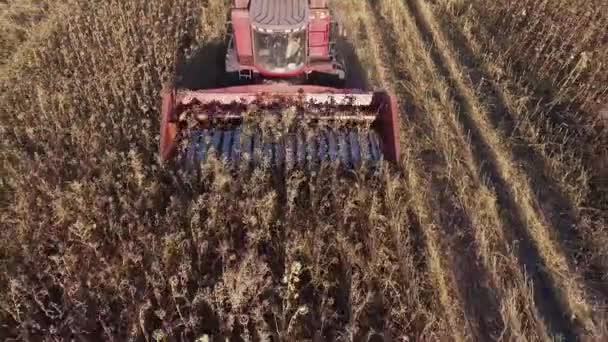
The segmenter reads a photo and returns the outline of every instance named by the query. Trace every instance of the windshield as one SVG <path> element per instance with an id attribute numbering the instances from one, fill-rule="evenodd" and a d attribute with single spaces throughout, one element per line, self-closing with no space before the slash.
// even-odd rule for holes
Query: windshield
<path id="1" fill-rule="evenodd" d="M 265 69 L 272 72 L 287 72 L 296 70 L 304 66 L 305 60 L 305 39 L 306 31 L 302 30 L 297 32 L 283 33 L 277 32 L 267 33 L 254 30 L 255 52 L 256 64 Z"/>

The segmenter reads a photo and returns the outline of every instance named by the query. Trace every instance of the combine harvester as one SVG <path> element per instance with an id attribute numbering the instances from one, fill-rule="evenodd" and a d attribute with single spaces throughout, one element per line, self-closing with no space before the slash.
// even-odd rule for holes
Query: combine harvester
<path id="1" fill-rule="evenodd" d="M 195 90 L 166 87 L 163 92 L 160 147 L 161 162 L 177 159 L 184 161 L 191 167 L 215 157 L 233 165 L 253 167 L 263 165 L 290 170 L 296 168 L 316 168 L 326 162 L 332 162 L 349 169 L 356 169 L 364 165 L 377 165 L 382 160 L 397 162 L 399 157 L 399 130 L 397 102 L 393 96 L 385 91 L 369 92 L 345 88 L 346 70 L 335 47 L 335 24 L 331 22 L 327 0 L 233 0 L 231 12 L 231 28 L 226 56 L 225 74 L 231 81 L 231 86 L 215 89 Z"/>

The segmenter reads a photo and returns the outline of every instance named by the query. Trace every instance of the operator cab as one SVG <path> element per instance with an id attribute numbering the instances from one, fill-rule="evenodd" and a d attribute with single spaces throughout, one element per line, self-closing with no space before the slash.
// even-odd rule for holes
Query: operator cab
<path id="1" fill-rule="evenodd" d="M 282 79 L 309 81 L 320 75 L 332 79 L 336 78 L 340 83 L 345 77 L 345 69 L 341 59 L 337 55 L 331 35 L 331 22 L 330 13 L 326 0 L 233 0 L 233 7 L 231 11 L 229 41 L 226 57 L 226 75 L 238 83 Z"/>
<path id="2" fill-rule="evenodd" d="M 296 0 L 292 1 L 276 0 L 251 0 L 249 9 L 253 34 L 253 40 L 254 62 L 257 68 L 269 74 L 292 74 L 302 71 L 306 63 L 306 49 L 307 41 L 306 32 L 309 16 L 309 9 L 308 0 Z"/>
<path id="3" fill-rule="evenodd" d="M 253 27 L 253 34 L 254 56 L 255 65 L 260 69 L 273 74 L 290 74 L 302 70 L 306 64 L 306 32 L 305 28 L 296 31 L 286 32 L 265 32 Z"/>

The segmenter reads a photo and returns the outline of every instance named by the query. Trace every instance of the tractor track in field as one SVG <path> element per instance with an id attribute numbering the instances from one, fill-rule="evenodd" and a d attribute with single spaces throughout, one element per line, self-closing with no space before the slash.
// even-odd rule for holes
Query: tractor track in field
<path id="1" fill-rule="evenodd" d="M 398 269 L 404 278 L 408 280 L 409 267 L 405 260 L 414 256 L 418 259 L 414 273 L 419 277 L 432 277 L 425 270 L 433 265 L 438 265 L 436 253 L 429 255 L 425 251 L 428 247 L 427 239 L 424 235 L 424 227 L 429 225 L 427 214 L 421 213 L 410 207 L 407 214 L 409 220 L 403 223 L 409 225 L 408 233 L 412 235 L 409 239 L 412 245 L 410 251 L 404 251 L 399 247 L 408 242 L 399 229 L 392 229 L 390 235 L 398 254 L 399 264 Z M 384 37 L 378 32 L 376 18 L 371 12 L 369 4 L 365 2 L 361 7 L 362 14 L 360 31 L 364 32 L 369 45 L 368 47 L 373 57 L 376 81 L 381 87 L 391 92 L 396 91 L 392 80 L 389 76 L 393 71 L 390 65 L 384 63 L 383 47 L 386 43 Z M 401 334 L 424 336 L 423 333 L 430 328 L 430 324 L 441 324 L 443 317 L 439 318 L 430 317 L 427 313 L 420 314 L 420 312 L 429 312 L 434 314 L 435 308 L 438 304 L 433 297 L 432 290 L 427 288 L 423 289 L 414 288 L 414 292 L 424 292 L 413 295 L 425 298 L 423 303 L 406 302 L 408 321 L 407 325 L 403 326 Z M 434 274 L 441 274 L 438 269 Z M 425 279 L 426 283 L 432 279 Z M 437 320 L 440 322 L 432 322 Z"/>
<path id="2" fill-rule="evenodd" d="M 524 273 L 531 272 L 535 290 L 534 301 L 540 310 L 541 314 L 553 335 L 561 335 L 570 338 L 574 336 L 576 331 L 581 332 L 581 328 L 576 326 L 578 322 L 570 323 L 561 313 L 569 311 L 563 307 L 572 303 L 564 302 L 559 292 L 561 284 L 553 284 L 553 280 L 544 268 L 542 258 L 548 256 L 540 254 L 535 245 L 539 235 L 531 236 L 529 232 L 525 227 L 531 211 L 537 216 L 532 218 L 536 224 L 544 225 L 542 213 L 538 214 L 533 202 L 522 208 L 510 192 L 508 181 L 519 181 L 519 178 L 504 180 L 495 155 L 497 153 L 480 130 L 476 121 L 469 117 L 476 109 L 469 103 L 471 99 L 466 97 L 471 90 L 463 89 L 464 82 L 454 82 L 458 71 L 449 68 L 445 58 L 452 58 L 445 46 L 441 49 L 433 48 L 431 52 L 435 66 L 443 78 L 449 81 L 450 90 L 454 99 L 462 110 L 458 114 L 458 124 L 471 139 L 474 162 L 482 180 L 488 178 L 495 189 L 498 203 L 508 214 L 501 217 L 505 227 L 509 227 L 503 234 L 510 241 L 518 241 L 518 259 Z M 409 12 L 415 20 L 420 35 L 429 46 L 435 46 L 435 39 L 426 18 L 419 13 L 419 3 L 406 2 Z M 454 261 L 455 264 L 474 264 L 476 261 L 464 257 L 465 262 Z M 391 37 L 383 41 L 391 51 Z M 467 314 L 475 315 L 469 306 L 464 305 L 464 310 L 470 310 Z M 382 19 L 377 15 L 379 11 L 375 10 L 376 18 L 381 25 Z M 391 74 L 398 75 L 397 68 L 391 68 Z M 464 237 L 464 246 L 473 239 Z M 409 98 L 403 92 L 399 92 L 400 98 Z M 488 310 L 486 305 L 485 310 L 479 310 L 483 316 Z M 447 207 L 444 201 L 438 205 L 443 208 Z M 460 250 L 457 245 L 452 245 L 452 250 Z M 459 314 L 453 313 L 447 315 L 455 318 Z M 383 31 L 390 33 L 390 29 L 383 27 Z M 460 223 L 460 229 L 468 225 Z M 586 326 L 587 332 L 593 326 Z"/>
<path id="3" fill-rule="evenodd" d="M 589 305 L 578 275 L 573 269 L 564 255 L 561 247 L 553 238 L 553 229 L 560 230 L 560 222 L 553 221 L 537 206 L 540 201 L 549 199 L 548 197 L 538 198 L 531 183 L 536 181 L 537 174 L 521 174 L 515 163 L 517 158 L 512 151 L 499 145 L 501 141 L 494 128 L 487 122 L 490 115 L 494 116 L 503 114 L 500 107 L 496 107 L 494 113 L 487 113 L 484 109 L 484 102 L 476 96 L 474 89 L 465 79 L 466 69 L 454 55 L 450 43 L 445 40 L 431 10 L 425 2 L 418 0 L 405 0 L 424 39 L 431 48 L 433 59 L 440 73 L 449 83 L 454 99 L 460 108 L 458 115 L 460 124 L 471 140 L 474 156 L 481 173 L 494 185 L 499 205 L 507 212 L 503 217 L 505 225 L 510 231 L 507 236 L 511 235 L 518 242 L 520 261 L 535 283 L 535 300 L 552 334 L 564 336 L 568 340 L 574 339 L 576 335 L 584 335 L 589 333 L 593 336 L 596 331 L 593 323 L 590 319 Z M 568 209 L 559 206 L 554 200 L 555 206 L 552 210 Z M 570 220 L 566 220 L 566 225 L 570 224 Z"/>
<path id="4" fill-rule="evenodd" d="M 513 143 L 511 148 L 521 166 L 533 181 L 530 185 L 537 196 L 538 208 L 546 219 L 548 225 L 553 227 L 562 248 L 567 251 L 568 256 L 573 264 L 578 264 L 579 254 L 581 250 L 588 252 L 593 248 L 593 243 L 581 235 L 581 220 L 575 209 L 572 199 L 567 196 L 564 189 L 544 171 L 548 169 L 547 160 L 537 151 L 529 145 Z M 490 121 L 494 128 L 504 134 L 523 137 L 527 135 L 518 124 L 519 116 L 508 106 L 506 97 L 511 95 L 498 85 L 484 60 L 475 54 L 470 42 L 456 25 L 447 27 L 448 22 L 440 19 L 441 30 L 449 35 L 450 40 L 454 42 L 453 46 L 461 57 L 461 63 L 474 88 L 479 90 L 486 97 L 485 101 L 488 105 Z M 608 273 L 607 265 L 592 260 L 584 271 L 586 282 L 602 300 L 608 300 L 608 285 L 603 281 L 602 276 Z"/>
<path id="5" fill-rule="evenodd" d="M 496 152 L 486 139 L 472 116 L 475 110 L 470 103 L 471 99 L 465 94 L 464 85 L 455 80 L 457 70 L 451 69 L 449 64 L 452 60 L 445 46 L 439 46 L 437 39 L 438 32 L 434 32 L 429 21 L 432 20 L 427 13 L 422 13 L 421 8 L 422 4 L 416 0 L 403 0 L 414 19 L 420 33 L 430 51 L 434 63 L 441 76 L 448 82 L 452 96 L 458 105 L 457 116 L 459 123 L 470 138 L 474 161 L 482 175 L 485 175 L 494 186 L 500 207 L 504 209 L 506 214 L 503 216 L 504 224 L 510 230 L 506 236 L 519 243 L 519 260 L 523 265 L 524 269 L 528 271 L 534 283 L 535 295 L 535 301 L 553 334 L 563 334 L 569 341 L 575 335 L 570 324 L 560 315 L 565 310 L 560 305 L 560 301 L 553 285 L 543 269 L 541 256 L 531 241 L 531 237 L 526 228 L 526 219 L 522 209 L 507 189 L 509 189 L 507 182 L 504 178 L 496 161 Z"/>
<path id="6" fill-rule="evenodd" d="M 434 223 L 428 210 L 430 203 L 423 201 L 417 196 L 418 203 L 414 205 L 419 210 L 412 211 L 419 229 L 416 233 L 420 235 L 423 242 L 422 248 L 427 259 L 425 266 L 433 284 L 434 290 L 439 296 L 435 305 L 439 306 L 446 313 L 442 314 L 450 327 L 452 334 L 456 335 L 458 340 L 463 340 L 464 334 L 457 326 L 456 319 L 457 313 L 453 311 L 458 307 L 452 302 L 449 286 L 449 281 L 446 277 L 444 261 L 437 247 L 439 238 Z M 382 46 L 388 53 L 382 53 L 380 48 L 374 48 L 377 66 L 380 75 L 381 86 L 397 95 L 402 95 L 398 88 L 394 86 L 394 77 L 387 76 L 396 72 L 393 64 L 380 62 L 393 60 L 394 55 L 390 52 L 392 45 L 388 39 L 378 32 L 377 28 L 383 29 L 381 17 L 379 19 L 377 9 L 367 3 L 365 9 L 367 13 L 368 21 L 366 25 L 370 37 L 375 46 Z M 409 183 L 416 189 L 423 187 L 423 180 L 416 171 Z M 407 120 L 407 115 L 402 110 L 401 120 Z M 401 99 L 400 106 L 404 105 L 403 97 L 397 96 Z M 404 132 L 402 128 L 401 132 L 402 136 Z M 405 137 L 401 136 L 402 142 Z M 381 30 L 385 32 L 391 31 Z"/>
<path id="7" fill-rule="evenodd" d="M 486 270 L 476 259 L 475 250 L 470 247 L 475 244 L 472 234 L 474 229 L 472 220 L 464 208 L 458 201 L 454 185 L 433 171 L 447 168 L 447 162 L 440 157 L 441 153 L 436 150 L 414 151 L 418 158 L 413 169 L 419 179 L 421 188 L 428 183 L 431 190 L 427 200 L 419 205 L 428 208 L 442 208 L 442 214 L 434 218 L 429 217 L 421 232 L 426 242 L 427 254 L 431 257 L 429 273 L 433 276 L 440 298 L 441 305 L 445 311 L 453 336 L 458 340 L 472 339 L 479 340 L 489 340 L 499 335 L 502 323 L 498 314 L 499 308 L 496 300 L 488 286 L 489 278 Z M 411 125 L 418 127 L 414 130 L 402 129 L 406 141 L 414 142 L 417 136 L 421 136 L 434 129 L 416 105 L 408 92 L 407 70 L 403 70 L 393 62 L 387 64 L 388 74 L 392 75 L 386 87 L 393 90 L 401 101 L 402 111 L 402 118 L 405 122 L 404 126 Z M 390 61 L 398 61 L 397 48 L 393 34 L 397 34 L 380 14 L 377 2 L 372 2 L 371 9 L 374 27 L 379 27 L 384 34 L 380 40 L 386 52 L 381 60 Z M 403 149 L 411 149 L 405 145 Z"/>

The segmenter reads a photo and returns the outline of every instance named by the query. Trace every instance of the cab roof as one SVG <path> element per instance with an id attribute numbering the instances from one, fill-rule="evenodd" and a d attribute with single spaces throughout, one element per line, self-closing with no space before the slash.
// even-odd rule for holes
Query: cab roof
<path id="1" fill-rule="evenodd" d="M 283 31 L 300 30 L 305 29 L 308 22 L 309 10 L 308 0 L 251 0 L 250 7 L 250 14 L 252 23 L 255 28 L 266 31 Z"/>

